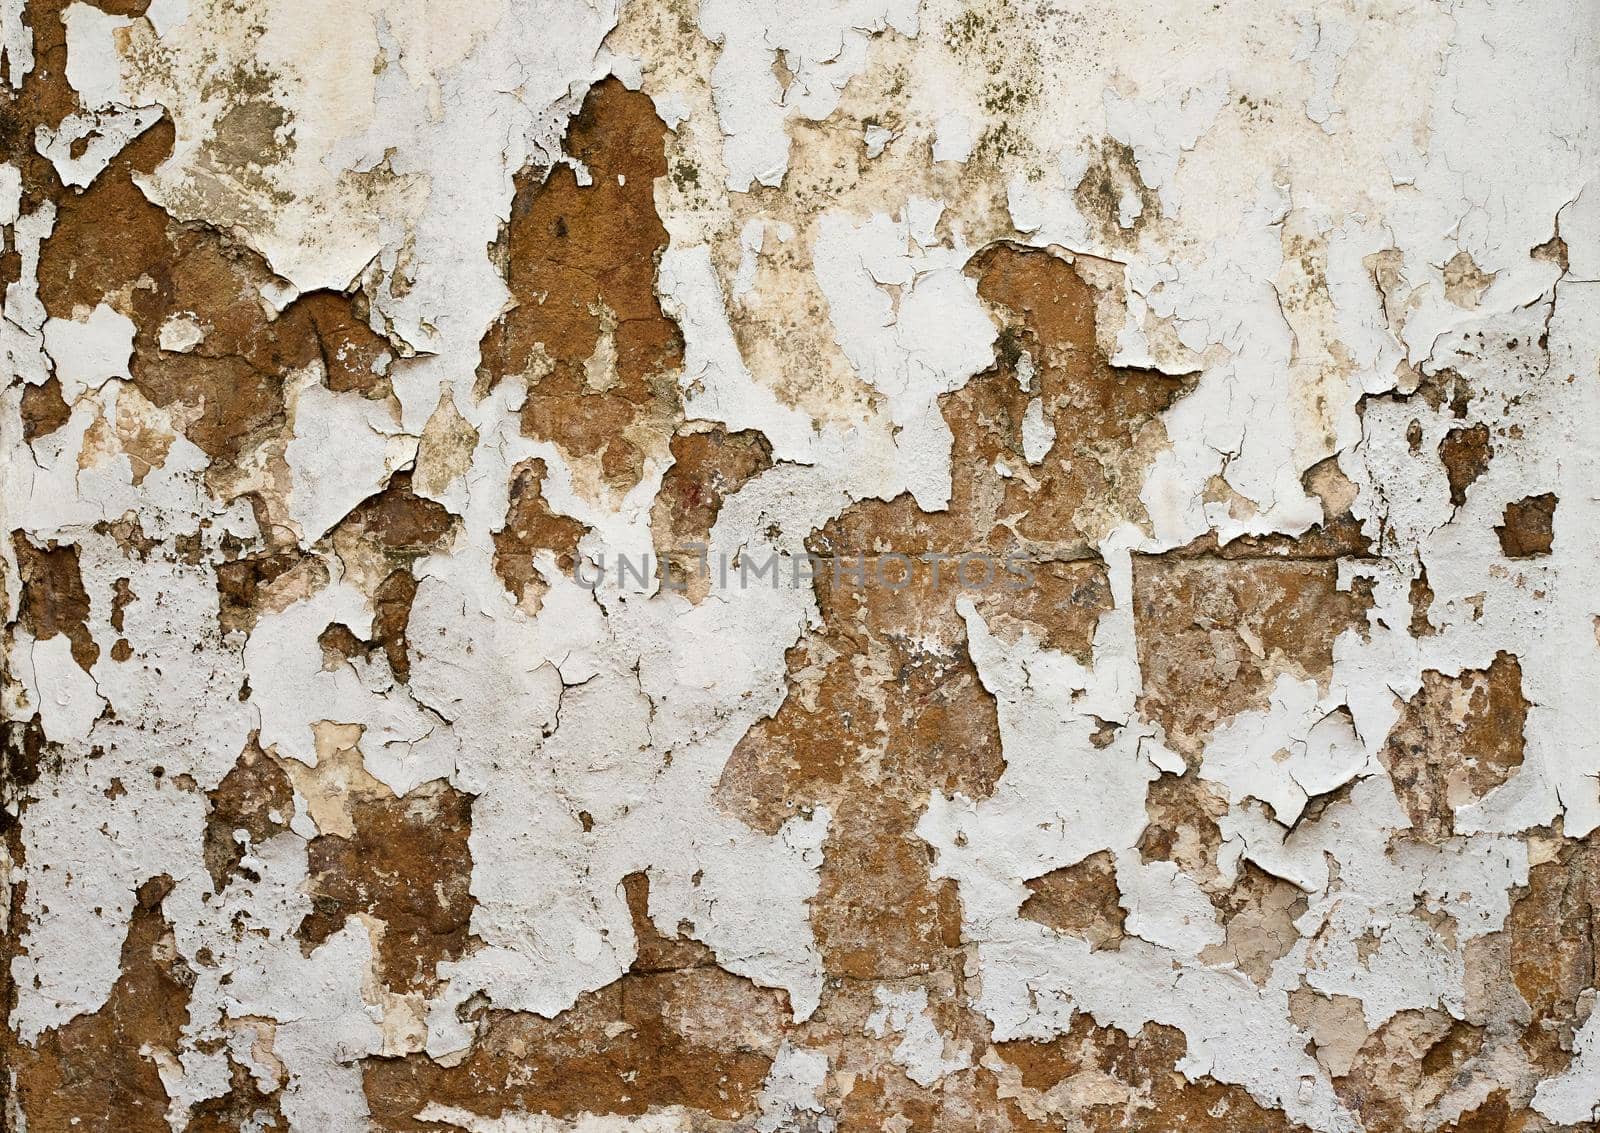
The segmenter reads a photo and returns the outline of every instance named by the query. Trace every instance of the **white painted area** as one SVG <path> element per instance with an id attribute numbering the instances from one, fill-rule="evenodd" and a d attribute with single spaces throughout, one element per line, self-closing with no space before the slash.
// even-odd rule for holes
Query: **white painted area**
<path id="1" fill-rule="evenodd" d="M 1024 457 L 1030 465 L 1039 465 L 1054 444 L 1057 438 L 1054 423 L 1046 419 L 1042 400 L 1036 397 L 1030 401 L 1022 422 L 1022 440 Z"/>
<path id="2" fill-rule="evenodd" d="M 1531 1106 L 1548 1119 L 1563 1125 L 1580 1125 L 1600 1118 L 1600 1019 L 1592 1015 L 1575 1036 L 1572 1063 L 1562 1073 L 1539 1084 Z"/>
<path id="3" fill-rule="evenodd" d="M 793 116 L 822 121 L 836 109 L 846 83 L 867 65 L 870 35 L 890 29 L 902 36 L 916 36 L 920 24 L 916 0 L 831 0 L 800 7 L 773 0 L 704 0 L 699 7 L 699 29 L 720 48 L 711 78 L 729 190 L 747 192 L 753 184 L 779 186 L 788 168 L 790 143 L 784 123 Z M 785 90 L 773 68 L 779 57 L 793 78 Z"/>
<path id="4" fill-rule="evenodd" d="M 976 124 L 964 114 L 952 113 L 940 117 L 935 125 L 935 138 L 932 149 L 932 160 L 936 162 L 947 162 L 964 163 L 970 158 L 977 141 Z"/>
<path id="5" fill-rule="evenodd" d="M 35 143 L 38 152 L 52 162 L 64 184 L 81 188 L 89 186 L 117 153 L 161 118 L 162 112 L 159 106 L 133 108 L 113 107 L 95 113 L 68 115 L 56 130 L 42 124 L 36 128 Z"/>
<path id="6" fill-rule="evenodd" d="M 61 384 L 63 398 L 70 406 L 87 390 L 99 388 L 112 378 L 128 377 L 135 330 L 134 322 L 102 302 L 83 320 L 51 318 L 43 326 L 43 345 L 52 362 L 57 379 Z"/>
<path id="7" fill-rule="evenodd" d="M 880 985 L 874 988 L 874 996 L 879 1008 L 867 1019 L 866 1028 L 869 1034 L 882 1038 L 890 1034 L 902 1036 L 891 1057 L 902 1067 L 911 1080 L 924 1087 L 930 1086 L 952 1073 L 965 1069 L 972 1064 L 964 1050 L 953 1057 L 945 1057 L 946 1040 L 940 1035 L 927 1011 L 927 988 L 917 987 L 903 991 Z"/>
<path id="8" fill-rule="evenodd" d="M 314 544 L 358 504 L 383 489 L 393 472 L 414 459 L 416 440 L 403 434 L 387 406 L 352 392 L 333 392 L 316 380 L 303 383 L 294 404 L 295 434 L 284 451 L 291 473 L 290 510 L 301 529 L 302 544 Z"/>
<path id="9" fill-rule="evenodd" d="M 824 1086 L 829 1068 L 828 1058 L 823 1052 L 797 1047 L 785 1040 L 780 1047 L 762 1087 L 758 1102 L 761 1115 L 756 1122 L 757 1133 L 779 1133 L 812 1114 L 824 1115 L 814 1119 L 820 1133 L 832 1133 L 834 1120 L 826 1115 L 819 1095 Z"/>

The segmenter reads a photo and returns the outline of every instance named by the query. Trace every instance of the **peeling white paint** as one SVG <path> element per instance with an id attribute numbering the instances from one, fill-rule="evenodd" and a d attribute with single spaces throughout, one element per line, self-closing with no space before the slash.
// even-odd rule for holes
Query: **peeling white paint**
<path id="1" fill-rule="evenodd" d="M 856 1067 L 830 1034 L 839 990 L 819 907 L 840 810 L 797 796 L 786 819 L 756 830 L 717 797 L 738 745 L 790 695 L 789 653 L 824 621 L 815 591 L 719 588 L 694 602 L 657 581 L 582 587 L 550 547 L 530 554 L 540 605 L 519 606 L 496 575 L 514 468 L 538 459 L 548 512 L 579 524 L 578 565 L 647 554 L 676 451 L 656 437 L 635 481 L 597 488 L 583 458 L 524 432 L 529 382 L 481 372 L 480 345 L 510 301 L 499 240 L 521 181 L 582 159 L 564 148 L 569 120 L 604 74 L 645 93 L 672 132 L 653 200 L 671 240 L 649 268 L 684 361 L 648 379 L 687 427 L 760 434 L 771 459 L 718 502 L 708 553 L 798 556 L 813 533 L 857 504 L 906 496 L 931 521 L 963 505 L 947 397 L 1009 364 L 1027 409 L 989 415 L 980 505 L 1084 461 L 1143 507 L 1094 536 L 1111 595 L 1082 658 L 961 598 L 966 654 L 997 714 L 1003 770 L 986 798 L 930 787 L 915 825 L 932 882 L 953 886 L 964 999 L 933 1003 L 935 983 L 875 982 L 864 1033 L 888 1049 L 897 1087 L 953 1096 L 1005 1060 L 983 1042 L 1058 1038 L 1084 1017 L 1136 1037 L 1152 1022 L 1182 1032 L 1181 1076 L 1230 1086 L 1320 1133 L 1363 1128 L 1334 1077 L 1407 1012 L 1484 1030 L 1458 1084 L 1408 1118 L 1434 1129 L 1498 1089 L 1556 1123 L 1596 1120 L 1600 1029 L 1574 1018 L 1570 1065 L 1548 1075 L 1515 1046 L 1529 1009 L 1511 980 L 1491 1008 L 1480 985 L 1534 879 L 1600 826 L 1600 604 L 1592 584 L 1600 473 L 1600 206 L 1594 13 L 1567 1 L 1307 9 L 1252 2 L 1204 12 L 1096 1 L 1066 16 L 1042 3 L 714 0 L 674 7 L 565 0 L 344 0 L 330 8 L 158 0 L 139 18 L 66 8 L 66 117 L 25 131 L 35 151 L 0 168 L 0 228 L 18 269 L 4 296 L 0 481 L 6 502 L 7 716 L 37 723 L 58 764 L 31 786 L 5 866 L 20 884 L 11 1028 L 24 1046 L 106 1005 L 142 883 L 172 879 L 160 911 L 194 980 L 179 1049 L 154 1053 L 176 1129 L 190 1106 L 229 1092 L 231 1051 L 300 1131 L 367 1127 L 363 1059 L 382 1053 L 460 1065 L 481 1039 L 478 1009 L 555 1017 L 626 976 L 641 951 L 621 880 L 645 873 L 651 926 L 789 1006 L 746 1120 L 762 1131 L 831 1127 Z M 282 408 L 228 468 L 183 434 L 211 405 L 149 399 L 141 349 L 202 362 L 236 333 L 193 312 L 137 322 L 166 282 L 152 269 L 70 311 L 45 261 L 69 209 L 105 188 L 118 154 L 166 117 L 173 153 L 133 182 L 146 201 L 253 267 L 243 287 L 277 325 L 319 290 L 342 296 L 388 343 L 375 396 L 331 390 L 317 363 L 283 376 Z M 1304 672 L 1226 613 L 1195 609 L 1195 625 L 1241 638 L 1264 691 L 1188 747 L 1157 723 L 1142 638 L 1133 564 L 1211 538 L 1218 571 L 1302 554 L 1341 517 L 1315 475 L 1337 468 L 1368 549 L 1338 552 L 1339 590 L 1371 597 L 1364 626 L 1289 630 L 1328 638 L 1328 671 Z M 348 764 L 399 799 L 439 781 L 471 796 L 469 940 L 430 993 L 396 996 L 375 975 L 384 924 L 356 914 L 309 951 L 295 934 L 312 907 L 308 842 L 355 833 L 341 780 L 313 781 L 333 734 Z M 1017 352 L 972 274 L 975 254 L 1007 240 L 1062 255 L 1095 275 L 1095 341 L 1110 364 L 1183 376 L 1184 389 L 1142 436 L 1132 483 L 1086 426 L 1094 407 L 1037 388 L 1061 358 Z M 1484 670 L 1513 656 L 1528 707 L 1519 762 L 1492 788 L 1444 803 L 1449 836 L 1420 839 L 1384 745 L 1426 681 Z M 383 651 L 330 661 L 318 639 L 332 625 L 372 642 L 382 617 L 363 566 L 327 536 L 401 472 L 455 518 L 446 544 L 403 558 L 413 579 L 403 682 Z M 203 855 L 211 793 L 253 739 L 294 776 L 294 810 L 217 892 Z M 1114 863 L 1122 943 L 1106 949 L 1022 915 L 1030 883 L 1104 852 Z M 75 550 L 96 658 L 86 670 L 65 631 L 34 637 L 9 530 Z M 1250 865 L 1293 888 L 1295 940 L 1257 971 L 1233 958 L 1227 902 Z M 432 1101 L 413 1116 L 486 1133 L 699 1129 L 703 1114 L 669 1103 L 638 1117 L 470 1111 Z M 1157 785 L 1208 794 L 1219 844 L 1200 863 L 1145 853 Z M 312 563 L 225 636 L 217 566 L 253 555 Z M 1555 495 L 1550 553 L 1508 557 L 1496 532 L 1511 505 Z M 1440 445 L 1477 425 L 1493 456 L 1454 503 Z M 11 88 L 37 80 L 29 20 L 4 4 L 0 40 Z M 1290 997 L 1338 996 L 1340 1043 L 1311 1044 Z M 591 358 L 596 396 L 618 388 L 619 322 Z M 57 378 L 61 419 L 25 410 Z M 978 1025 L 946 1034 L 946 1010 Z"/>

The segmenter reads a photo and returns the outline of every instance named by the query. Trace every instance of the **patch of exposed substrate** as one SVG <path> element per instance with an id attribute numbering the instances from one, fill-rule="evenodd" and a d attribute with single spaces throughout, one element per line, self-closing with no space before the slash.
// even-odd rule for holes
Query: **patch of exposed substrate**
<path id="1" fill-rule="evenodd" d="M 1453 834 L 1456 809 L 1475 803 L 1506 782 L 1524 762 L 1524 733 L 1529 707 L 1521 689 L 1521 667 L 1513 656 L 1501 651 L 1486 669 L 1463 671 L 1456 679 L 1445 678 L 1433 670 L 1422 673 L 1422 689 L 1410 700 L 1379 754 L 1409 818 L 1414 835 L 1428 841 L 1441 841 Z"/>
<path id="2" fill-rule="evenodd" d="M 1335 640 L 1344 629 L 1365 630 L 1367 602 L 1342 578 L 1339 559 L 1267 559 L 1141 555 L 1134 561 L 1133 578 L 1136 629 L 1143 693 L 1140 703 L 1142 716 L 1161 725 L 1169 746 L 1196 761 L 1214 732 L 1245 710 L 1267 708 L 1282 677 L 1326 683 L 1332 670 Z"/>
<path id="3" fill-rule="evenodd" d="M 671 442 L 672 464 L 665 476 L 652 508 L 651 530 L 660 576 L 690 594 L 692 602 L 701 600 L 710 587 L 709 571 L 702 571 L 695 548 L 704 545 L 726 500 L 773 464 L 771 443 L 758 431 L 748 430 L 733 433 L 714 426 L 702 432 L 679 432 Z"/>
<path id="4" fill-rule="evenodd" d="M 504 241 L 507 283 L 514 304 L 490 330 L 483 343 L 483 377 L 490 388 L 506 380 L 523 385 L 522 422 L 527 436 L 554 442 L 582 478 L 585 493 L 624 496 L 664 460 L 669 439 L 681 420 L 678 377 L 683 365 L 683 342 L 677 324 L 663 312 L 656 290 L 656 260 L 669 242 L 654 202 L 654 183 L 667 172 L 663 146 L 668 132 L 648 98 L 609 78 L 590 90 L 569 129 L 565 146 L 586 176 L 581 184 L 574 167 L 533 168 L 519 177 Z"/>

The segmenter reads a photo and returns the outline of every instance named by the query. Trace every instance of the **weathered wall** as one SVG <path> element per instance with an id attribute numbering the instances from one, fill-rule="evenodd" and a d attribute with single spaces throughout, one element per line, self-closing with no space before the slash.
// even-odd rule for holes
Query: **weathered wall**
<path id="1" fill-rule="evenodd" d="M 4 565 L 5 1120 L 15 1131 L 539 1131 L 1541 1130 L 1592 1123 L 1599 1100 L 1600 578 L 1600 14 L 1585 0 L 1187 4 L 1021 0 L 72 0 L 0 0 Z"/>

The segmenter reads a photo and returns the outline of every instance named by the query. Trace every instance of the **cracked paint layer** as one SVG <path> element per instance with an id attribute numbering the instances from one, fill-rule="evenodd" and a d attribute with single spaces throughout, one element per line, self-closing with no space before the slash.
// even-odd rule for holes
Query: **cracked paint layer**
<path id="1" fill-rule="evenodd" d="M 1575 0 L 1193 6 L 984 0 L 344 0 L 321 6 L 212 0 L 12 0 L 0 4 L 0 471 L 5 527 L 0 543 L 0 934 L 5 970 L 0 1129 L 171 1133 L 1220 1130 L 1455 1133 L 1600 1128 L 1600 696 L 1600 188 L 1600 22 Z"/>

